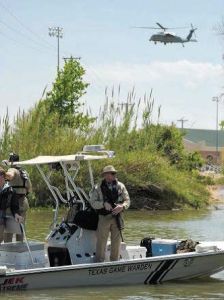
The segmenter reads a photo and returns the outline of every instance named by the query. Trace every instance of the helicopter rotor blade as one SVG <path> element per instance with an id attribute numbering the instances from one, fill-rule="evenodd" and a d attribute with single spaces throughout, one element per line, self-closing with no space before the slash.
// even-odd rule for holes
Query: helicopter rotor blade
<path id="1" fill-rule="evenodd" d="M 161 29 L 157 27 L 152 27 L 142 26 L 135 26 L 131 28 L 145 29 Z"/>
<path id="2" fill-rule="evenodd" d="M 190 27 L 184 26 L 182 27 L 170 27 L 166 29 L 185 29 Z"/>
<path id="3" fill-rule="evenodd" d="M 156 23 L 160 28 L 164 30 L 169 29 L 165 27 L 160 24 L 161 23 L 156 22 Z"/>
<path id="4" fill-rule="evenodd" d="M 181 29 L 190 28 L 188 27 L 163 27 L 159 26 L 161 27 L 156 27 L 142 26 L 134 26 L 130 28 L 146 29 L 161 29 L 165 31 L 168 29 Z"/>
<path id="5" fill-rule="evenodd" d="M 157 22 L 156 24 L 162 29 L 164 30 L 171 29 L 184 29 L 189 27 L 183 26 L 185 27 L 181 26 L 183 27 L 165 27 L 161 25 L 161 24 Z"/>

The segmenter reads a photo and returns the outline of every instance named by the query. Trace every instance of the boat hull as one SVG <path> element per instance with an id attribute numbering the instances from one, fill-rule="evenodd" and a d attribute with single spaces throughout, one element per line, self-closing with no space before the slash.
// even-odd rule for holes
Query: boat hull
<path id="1" fill-rule="evenodd" d="M 9 271 L 4 275 L 0 275 L 0 287 L 1 291 L 40 289 L 93 286 L 147 284 L 153 284 L 160 283 L 171 280 L 180 280 L 203 276 L 211 275 L 224 269 L 224 251 L 219 251 L 210 253 L 196 253 L 178 254 L 165 256 L 115 262 L 87 264 L 56 267 L 51 267 L 25 270 Z"/>

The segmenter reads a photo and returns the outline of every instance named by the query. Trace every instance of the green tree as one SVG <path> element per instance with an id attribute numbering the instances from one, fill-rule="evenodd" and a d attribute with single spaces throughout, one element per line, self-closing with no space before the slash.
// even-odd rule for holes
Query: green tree
<path id="1" fill-rule="evenodd" d="M 162 126 L 158 125 L 158 130 L 157 135 L 155 139 L 156 147 L 157 145 L 157 150 L 159 151 L 168 158 L 172 165 L 180 162 L 183 157 L 184 150 L 183 141 L 183 135 L 181 131 L 173 126 Z"/>
<path id="2" fill-rule="evenodd" d="M 82 104 L 79 99 L 85 94 L 89 83 L 84 83 L 83 77 L 85 73 L 84 69 L 78 61 L 70 57 L 70 59 L 66 61 L 64 67 L 58 74 L 54 83 L 51 91 L 47 93 L 47 96 L 44 102 L 50 115 L 55 114 L 58 118 L 58 126 L 67 126 L 71 128 L 86 128 L 94 120 L 88 116 L 79 111 Z"/>
<path id="3" fill-rule="evenodd" d="M 196 152 L 188 153 L 185 156 L 185 158 L 182 163 L 182 169 L 184 169 L 188 171 L 192 171 L 192 170 L 201 168 L 204 163 L 204 160 L 199 152 L 195 151 Z"/>
<path id="4" fill-rule="evenodd" d="M 223 129 L 224 131 L 224 120 L 222 120 L 219 124 L 219 125 L 222 131 Z"/>

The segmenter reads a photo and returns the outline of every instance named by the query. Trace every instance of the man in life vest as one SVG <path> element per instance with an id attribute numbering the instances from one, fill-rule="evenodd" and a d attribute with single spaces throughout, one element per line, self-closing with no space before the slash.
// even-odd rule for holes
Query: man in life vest
<path id="1" fill-rule="evenodd" d="M 102 173 L 103 179 L 101 183 L 95 186 L 95 187 L 91 194 L 90 201 L 91 206 L 96 209 L 99 215 L 99 218 L 97 230 L 96 261 L 97 262 L 102 262 L 105 260 L 105 256 L 106 246 L 109 234 L 110 232 L 111 238 L 111 245 L 110 260 L 115 261 L 119 259 L 121 240 L 122 242 L 122 231 L 124 227 L 123 224 L 122 214 L 124 210 L 128 209 L 130 205 L 130 200 L 129 195 L 126 188 L 123 183 L 119 182 L 116 177 L 117 172 L 113 166 L 109 165 L 104 168 Z"/>
<path id="2" fill-rule="evenodd" d="M 30 191 L 31 193 L 32 186 L 29 177 L 28 173 L 20 167 L 15 165 L 17 161 L 18 163 L 19 159 L 19 155 L 14 153 L 11 153 L 9 157 L 9 163 L 11 163 L 11 167 L 7 170 L 6 174 L 6 178 L 9 182 L 10 186 L 14 189 L 16 193 L 16 197 L 19 203 L 19 208 L 20 214 L 23 218 L 23 222 L 25 223 L 26 217 L 26 213 L 29 207 L 29 205 L 27 197 L 26 197 Z M 10 242 L 12 241 L 13 233 L 7 233 L 7 229 L 4 235 L 4 241 L 6 242 Z M 23 234 L 16 234 L 16 241 L 23 241 Z"/>
<path id="3" fill-rule="evenodd" d="M 0 168 L 0 244 L 3 240 L 4 238 L 4 233 L 6 222 L 6 214 L 9 209 L 11 213 L 16 222 L 21 223 L 23 220 L 19 212 L 19 203 L 15 192 L 11 186 L 7 183 L 5 179 L 6 177 L 6 173 L 4 169 Z"/>

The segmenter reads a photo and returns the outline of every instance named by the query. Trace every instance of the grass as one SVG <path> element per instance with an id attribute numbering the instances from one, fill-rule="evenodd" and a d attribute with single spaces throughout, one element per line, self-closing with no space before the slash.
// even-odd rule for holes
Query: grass
<path id="1" fill-rule="evenodd" d="M 94 122 L 84 130 L 58 126 L 57 115 L 48 115 L 40 101 L 27 112 L 19 112 L 11 125 L 9 123 L 8 111 L 5 117 L 1 120 L 0 159 L 8 158 L 8 153 L 12 151 L 18 152 L 23 160 L 40 155 L 58 155 L 75 153 L 81 150 L 85 144 L 104 144 L 107 148 L 116 151 L 116 157 L 113 163 L 118 170 L 120 180 L 126 184 L 132 197 L 132 206 L 136 208 L 162 209 L 183 208 L 191 207 L 196 208 L 204 207 L 208 202 L 209 195 L 206 189 L 206 184 L 194 170 L 188 168 L 189 159 L 184 151 L 181 134 L 177 128 L 160 124 L 161 107 L 158 107 L 155 113 L 154 101 L 152 91 L 149 96 L 145 95 L 141 98 L 137 98 L 135 88 L 128 94 L 123 105 L 120 101 L 120 88 L 105 91 L 105 103 Z M 28 169 L 33 183 L 33 193 L 30 200 L 32 206 L 45 205 L 51 200 L 43 202 L 41 199 L 49 199 L 49 195 L 36 170 Z M 101 174 L 101 170 L 105 163 L 94 163 L 94 174 Z M 80 177 L 81 184 L 85 185 L 84 172 Z M 96 180 L 101 179 L 97 175 Z M 153 117 L 157 120 L 153 122 Z"/>

